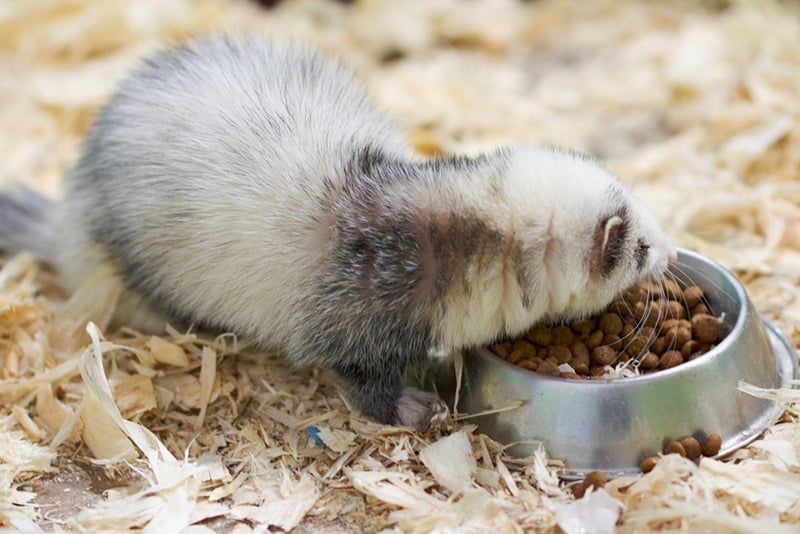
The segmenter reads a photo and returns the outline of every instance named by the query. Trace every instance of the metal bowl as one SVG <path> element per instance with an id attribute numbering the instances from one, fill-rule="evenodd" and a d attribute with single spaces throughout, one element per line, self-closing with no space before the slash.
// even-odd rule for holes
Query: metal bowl
<path id="1" fill-rule="evenodd" d="M 455 396 L 455 362 L 464 362 L 457 412 L 472 414 L 501 410 L 474 417 L 474 421 L 483 432 L 505 444 L 517 443 L 508 449 L 514 456 L 528 456 L 542 444 L 551 457 L 565 460 L 565 478 L 576 477 L 593 470 L 602 470 L 613 476 L 635 474 L 642 459 L 661 451 L 666 441 L 692 435 L 702 441 L 709 433 L 718 433 L 724 440 L 718 456 L 726 455 L 756 438 L 782 412 L 773 402 L 752 397 L 738 390 L 739 380 L 765 388 L 790 387 L 790 380 L 797 375 L 797 359 L 793 347 L 775 327 L 756 313 L 741 283 L 728 271 L 716 263 L 695 253 L 680 249 L 679 260 L 671 270 L 678 280 L 690 280 L 704 289 L 710 310 L 717 316 L 724 314 L 723 326 L 729 332 L 719 344 L 703 356 L 670 369 L 644 376 L 612 380 L 579 381 L 538 374 L 508 363 L 484 348 L 455 355 L 441 364 L 436 379 L 438 392 L 452 407 Z M 523 406 L 510 410 L 502 409 L 523 400 Z"/>

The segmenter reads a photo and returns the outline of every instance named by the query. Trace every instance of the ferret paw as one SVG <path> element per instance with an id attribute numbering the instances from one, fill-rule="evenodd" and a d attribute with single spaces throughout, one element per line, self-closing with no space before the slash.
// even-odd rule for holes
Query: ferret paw
<path id="1" fill-rule="evenodd" d="M 436 394 L 410 387 L 406 387 L 398 402 L 397 415 L 399 425 L 416 427 L 425 422 L 425 419 L 431 416 L 431 409 L 439 399 Z"/>

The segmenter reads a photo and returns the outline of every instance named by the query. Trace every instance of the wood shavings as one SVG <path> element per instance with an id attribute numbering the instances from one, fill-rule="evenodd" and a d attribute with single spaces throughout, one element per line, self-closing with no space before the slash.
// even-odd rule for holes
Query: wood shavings
<path id="1" fill-rule="evenodd" d="M 603 489 L 588 492 L 583 498 L 568 504 L 558 506 L 556 510 L 556 521 L 565 534 L 609 534 L 615 532 L 617 520 L 620 514 L 622 507 L 621 503 L 611 498 Z"/>
<path id="2" fill-rule="evenodd" d="M 431 473 L 436 481 L 451 492 L 456 492 L 468 489 L 472 484 L 472 480 L 478 467 L 476 461 L 472 455 L 472 448 L 468 436 L 463 432 L 456 432 L 448 436 L 444 437 L 422 449 L 419 454 L 421 460 Z"/>
<path id="3" fill-rule="evenodd" d="M 189 367 L 189 360 L 183 349 L 179 346 L 164 339 L 159 337 L 151 336 L 144 345 L 157 362 L 178 367 Z"/>
<path id="4" fill-rule="evenodd" d="M 20 181 L 54 196 L 94 113 L 126 70 L 166 41 L 211 29 L 248 30 L 279 39 L 306 40 L 352 65 L 372 96 L 406 130 L 413 146 L 422 154 L 492 150 L 499 144 L 542 143 L 574 147 L 597 155 L 649 205 L 675 241 L 724 263 L 744 279 L 755 306 L 800 345 L 800 68 L 800 22 L 794 4 L 772 0 L 729 2 L 723 10 L 683 0 L 673 3 L 615 0 L 587 3 L 558 0 L 411 1 L 365 0 L 349 4 L 320 0 L 288 0 L 267 11 L 248 0 L 31 0 L 0 2 L 0 187 Z M 121 290 L 101 271 L 64 302 L 52 274 L 23 253 L 0 262 L 0 527 L 23 531 L 52 530 L 259 531 L 296 528 L 301 531 L 515 532 L 557 529 L 557 514 L 574 499 L 557 476 L 558 463 L 541 449 L 525 460 L 508 457 L 506 447 L 481 434 L 465 413 L 423 433 L 382 427 L 355 414 L 330 377 L 315 371 L 294 371 L 232 337 L 211 338 L 170 328 L 155 337 L 110 328 L 109 319 Z M 726 462 L 704 460 L 700 466 L 666 455 L 650 474 L 608 482 L 606 492 L 624 505 L 616 530 L 795 532 L 800 521 L 797 481 L 800 434 L 797 389 L 766 391 L 742 385 L 742 390 L 780 404 L 787 412 L 761 438 Z M 62 476 L 77 504 L 55 503 L 47 488 L 53 475 Z M 88 479 L 75 476 L 79 460 L 97 472 Z M 314 427 L 322 445 L 309 436 Z"/>
<path id="5" fill-rule="evenodd" d="M 242 506 L 234 507 L 231 512 L 236 519 L 248 519 L 259 523 L 265 526 L 276 526 L 286 531 L 290 530 L 297 526 L 310 508 L 314 505 L 319 495 L 318 489 L 315 482 L 309 476 L 301 476 L 300 480 L 295 481 L 290 474 L 284 471 L 280 491 L 280 498 L 273 498 L 267 499 L 258 506 Z"/>

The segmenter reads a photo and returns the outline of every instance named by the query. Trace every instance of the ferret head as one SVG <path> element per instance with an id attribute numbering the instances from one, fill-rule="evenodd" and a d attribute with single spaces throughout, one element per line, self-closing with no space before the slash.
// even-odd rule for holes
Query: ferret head
<path id="1" fill-rule="evenodd" d="M 676 251 L 646 207 L 624 189 L 616 179 L 594 160 L 579 154 L 551 149 L 520 148 L 513 151 L 508 175 L 509 197 L 517 219 L 523 223 L 515 229 L 525 249 L 538 256 L 534 261 L 538 275 L 529 279 L 540 286 L 528 288 L 536 298 L 547 298 L 539 307 L 552 318 L 568 318 L 584 316 L 600 310 L 623 290 L 650 276 L 660 274 L 678 257 Z M 545 218 L 525 216 L 525 212 L 545 214 Z"/>

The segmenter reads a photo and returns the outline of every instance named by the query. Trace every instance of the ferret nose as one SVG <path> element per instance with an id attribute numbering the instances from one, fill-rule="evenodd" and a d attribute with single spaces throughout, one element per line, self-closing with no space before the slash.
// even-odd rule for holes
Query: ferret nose
<path id="1" fill-rule="evenodd" d="M 676 263 L 678 259 L 678 256 L 677 251 L 674 247 L 670 249 L 670 251 L 668 255 L 668 265 L 672 265 Z"/>

